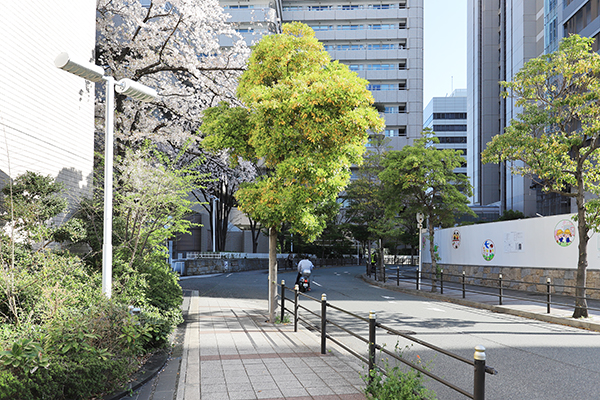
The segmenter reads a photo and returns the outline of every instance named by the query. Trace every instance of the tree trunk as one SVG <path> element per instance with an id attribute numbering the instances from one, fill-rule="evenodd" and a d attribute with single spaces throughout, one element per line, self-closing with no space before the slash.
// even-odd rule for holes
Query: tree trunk
<path id="1" fill-rule="evenodd" d="M 434 237 L 434 231 L 433 224 L 429 223 L 428 224 L 429 242 L 430 246 L 429 247 L 431 260 L 431 279 L 432 283 L 431 292 L 437 292 L 437 261 L 435 252 Z"/>
<path id="2" fill-rule="evenodd" d="M 588 318 L 588 312 L 586 296 L 586 270 L 588 265 L 587 256 L 587 245 L 589 240 L 588 233 L 588 229 L 586 225 L 585 208 L 583 194 L 577 196 L 578 220 L 578 232 L 579 236 L 578 253 L 578 260 L 576 280 L 576 297 L 575 308 L 573 318 Z"/>
<path id="3" fill-rule="evenodd" d="M 277 292 L 277 231 L 275 227 L 271 227 L 269 230 L 269 300 L 269 323 L 275 323 L 275 309 L 277 304 L 276 300 Z"/>

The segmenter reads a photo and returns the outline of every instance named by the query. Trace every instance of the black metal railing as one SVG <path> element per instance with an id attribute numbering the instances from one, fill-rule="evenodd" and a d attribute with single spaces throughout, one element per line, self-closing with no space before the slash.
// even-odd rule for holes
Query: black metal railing
<path id="1" fill-rule="evenodd" d="M 563 290 L 575 290 L 583 287 L 552 283 L 551 279 L 547 278 L 545 283 L 530 282 L 521 280 L 504 279 L 501 273 L 497 278 L 468 275 L 464 272 L 460 274 L 445 273 L 443 269 L 439 273 L 427 272 L 419 272 L 416 266 L 407 269 L 398 267 L 385 267 L 384 281 L 395 280 L 398 287 L 401 282 L 415 282 L 417 291 L 422 286 L 431 287 L 435 286 L 440 288 L 440 294 L 444 294 L 444 288 L 462 291 L 462 298 L 466 299 L 466 293 L 488 295 L 498 297 L 498 305 L 503 305 L 504 299 L 512 299 L 536 303 L 545 304 L 547 313 L 551 313 L 551 306 L 564 307 L 574 307 L 578 296 L 562 293 L 557 293 L 557 287 Z M 544 288 L 535 292 L 519 289 L 514 285 L 529 285 Z M 592 287 L 584 287 L 588 294 L 591 290 L 600 293 L 600 288 Z M 531 297 L 532 293 L 544 296 L 544 300 Z M 588 310 L 600 311 L 600 309 L 588 305 Z M 556 301 L 557 296 L 564 302 Z M 507 294 L 505 290 L 510 290 L 511 294 Z M 378 280 L 376 273 L 374 279 Z M 571 301 L 570 304 L 563 301 Z M 520 296 L 521 292 L 526 295 Z"/>
<path id="2" fill-rule="evenodd" d="M 292 289 L 286 287 L 284 281 L 277 285 L 281 288 L 280 298 L 281 322 L 285 319 L 285 311 L 293 315 L 294 321 L 294 333 L 298 328 L 298 322 L 301 321 L 312 329 L 320 332 L 321 338 L 321 354 L 326 354 L 326 342 L 330 340 L 368 365 L 370 384 L 372 377 L 371 372 L 376 369 L 385 374 L 385 370 L 377 367 L 375 352 L 378 350 L 401 363 L 460 393 L 470 399 L 485 400 L 485 374 L 498 374 L 493 368 L 485 365 L 485 348 L 481 346 L 475 346 L 474 360 L 470 360 L 412 336 L 406 333 L 377 322 L 375 311 L 370 311 L 368 319 L 327 302 L 326 294 L 323 294 L 320 300 L 299 291 L 297 284 L 293 290 L 294 296 L 293 300 L 286 297 L 286 290 Z M 474 370 L 474 384 L 472 393 L 465 390 L 422 367 L 377 344 L 377 328 L 402 337 L 465 364 L 473 366 Z M 369 337 L 366 338 L 327 317 L 328 313 L 327 308 L 337 311 L 363 322 L 368 323 Z M 333 326 L 361 341 L 367 345 L 368 357 L 364 356 L 328 333 L 328 324 Z M 309 300 L 320 303 L 321 307 L 320 315 L 299 303 L 300 296 Z M 298 310 L 303 310 L 320 320 L 320 327 L 300 314 Z M 293 310 L 286 307 L 288 301 L 293 301 Z"/>

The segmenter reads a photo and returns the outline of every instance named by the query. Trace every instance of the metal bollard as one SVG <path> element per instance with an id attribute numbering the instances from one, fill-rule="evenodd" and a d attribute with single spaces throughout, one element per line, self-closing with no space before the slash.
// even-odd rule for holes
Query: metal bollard
<path id="1" fill-rule="evenodd" d="M 281 283 L 281 315 L 280 320 L 283 325 L 285 314 L 285 280 L 282 280 Z"/>
<path id="2" fill-rule="evenodd" d="M 441 269 L 440 272 L 440 294 L 444 295 L 443 294 L 443 281 L 444 283 L 443 276 L 443 269 Z"/>
<path id="3" fill-rule="evenodd" d="M 374 280 L 378 281 L 377 280 L 377 266 L 375 265 L 373 265 L 374 276 Z"/>
<path id="4" fill-rule="evenodd" d="M 371 384 L 373 379 L 372 374 L 373 369 L 374 371 L 375 361 L 376 339 L 376 312 L 372 310 L 369 314 L 369 342 L 368 347 L 369 355 L 369 364 L 368 368 L 369 372 L 369 384 Z"/>
<path id="5" fill-rule="evenodd" d="M 294 316 L 294 332 L 297 332 L 298 322 L 298 315 L 299 301 L 298 303 L 299 297 L 299 286 L 296 284 L 294 288 L 295 294 Z"/>
<path id="6" fill-rule="evenodd" d="M 420 274 L 421 271 L 417 269 L 416 276 L 416 288 L 417 292 L 419 290 Z"/>
<path id="7" fill-rule="evenodd" d="M 397 267 L 397 286 L 399 286 L 400 276 L 400 269 L 398 265 Z"/>
<path id="8" fill-rule="evenodd" d="M 546 286 L 547 284 L 547 313 L 550 314 L 551 310 L 551 280 L 548 276 Z"/>
<path id="9" fill-rule="evenodd" d="M 465 276 L 465 271 L 462 271 L 462 298 L 465 299 L 466 297 L 466 293 Z"/>
<path id="10" fill-rule="evenodd" d="M 485 370 L 486 360 L 485 347 L 481 345 L 477 345 L 475 348 L 474 359 L 474 383 L 473 400 L 485 400 Z"/>
<path id="11" fill-rule="evenodd" d="M 502 298 L 503 294 L 502 279 L 502 274 L 499 274 L 499 305 L 503 305 Z"/>
<path id="12" fill-rule="evenodd" d="M 326 294 L 323 293 L 321 299 L 321 354 L 326 354 L 326 305 L 327 301 Z"/>

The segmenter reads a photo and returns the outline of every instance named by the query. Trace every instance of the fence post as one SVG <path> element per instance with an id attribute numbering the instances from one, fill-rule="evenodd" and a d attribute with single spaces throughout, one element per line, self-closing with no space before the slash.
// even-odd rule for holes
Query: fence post
<path id="1" fill-rule="evenodd" d="M 386 281 L 386 268 L 384 263 L 383 266 L 383 271 L 382 282 L 385 283 Z"/>
<path id="2" fill-rule="evenodd" d="M 371 276 L 370 267 L 370 262 L 367 261 L 366 266 L 367 275 L 370 279 Z"/>
<path id="3" fill-rule="evenodd" d="M 294 316 L 294 332 L 297 332 L 298 322 L 298 315 L 299 301 L 298 303 L 299 297 L 299 286 L 297 283 L 294 288 L 295 294 Z"/>
<path id="4" fill-rule="evenodd" d="M 372 373 L 374 369 L 375 363 L 376 338 L 375 327 L 376 329 L 376 311 L 371 310 L 369 314 L 369 342 L 368 346 L 369 356 L 369 364 L 368 368 L 369 372 L 369 384 L 371 384 L 373 379 Z"/>
<path id="5" fill-rule="evenodd" d="M 464 299 L 466 298 L 466 294 L 465 277 L 465 271 L 462 271 L 462 298 Z"/>
<path id="6" fill-rule="evenodd" d="M 499 305 L 503 305 L 502 300 L 503 293 L 502 280 L 502 274 L 499 274 Z"/>
<path id="7" fill-rule="evenodd" d="M 443 269 L 441 269 L 440 272 L 440 294 L 444 295 L 443 294 L 443 281 L 444 283 L 443 276 Z"/>
<path id="8" fill-rule="evenodd" d="M 485 400 L 485 370 L 486 360 L 485 347 L 481 345 L 477 345 L 475 348 L 474 359 L 474 383 L 473 400 Z"/>
<path id="9" fill-rule="evenodd" d="M 284 323 L 285 309 L 285 280 L 282 280 L 281 283 L 281 318 L 280 320 L 282 324 Z"/>
<path id="10" fill-rule="evenodd" d="M 421 270 L 417 269 L 416 276 L 416 288 L 417 292 L 419 289 L 420 275 L 420 271 Z"/>
<path id="11" fill-rule="evenodd" d="M 398 265 L 397 267 L 397 286 L 399 286 L 400 274 L 400 269 Z"/>
<path id="12" fill-rule="evenodd" d="M 547 313 L 550 314 L 551 310 L 551 280 L 549 276 L 547 279 Z"/>
<path id="13" fill-rule="evenodd" d="M 377 281 L 377 269 L 378 269 L 376 265 L 375 264 L 373 269 L 374 273 L 374 280 Z"/>
<path id="14" fill-rule="evenodd" d="M 323 293 L 321 299 L 321 354 L 326 354 L 326 305 L 327 301 L 326 295 L 327 294 Z"/>

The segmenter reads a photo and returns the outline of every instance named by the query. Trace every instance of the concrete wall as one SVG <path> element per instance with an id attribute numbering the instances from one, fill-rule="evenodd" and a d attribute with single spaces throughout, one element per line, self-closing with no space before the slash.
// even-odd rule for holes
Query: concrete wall
<path id="1" fill-rule="evenodd" d="M 182 274 L 183 276 L 202 275 L 216 273 L 223 273 L 247 271 L 263 269 L 268 270 L 268 259 L 199 259 L 195 260 L 185 260 L 185 269 Z"/>
<path id="2" fill-rule="evenodd" d="M 560 285 L 575 285 L 579 239 L 576 229 L 576 223 L 571 218 L 572 214 L 564 214 L 556 216 L 490 223 L 436 230 L 434 236 L 439 255 L 441 259 L 438 263 L 445 273 L 473 275 L 483 279 L 477 283 L 485 283 L 486 278 L 497 279 L 500 273 L 504 279 L 524 280 L 528 283 L 511 285 L 513 287 L 530 291 L 545 290 L 546 278 L 550 277 L 553 283 Z M 600 234 L 593 232 L 588 243 L 588 287 L 600 287 Z M 424 234 L 423 262 L 425 271 L 430 271 L 429 266 L 431 262 L 428 236 Z M 569 289 L 555 288 L 557 293 L 572 293 Z M 570 236 L 563 235 L 568 228 Z M 486 284 L 498 285 L 491 281 Z"/>
<path id="3" fill-rule="evenodd" d="M 95 0 L 70 1 L 66 0 L 51 0 L 42 2 L 5 2 L 0 17 L 0 36 L 2 40 L 0 47 L 0 186 L 4 185 L 8 177 L 13 178 L 29 170 L 51 176 L 64 183 L 69 193 L 70 200 L 91 192 L 94 142 L 94 84 L 54 67 L 54 58 L 64 50 L 75 58 L 92 62 L 95 43 Z"/>

